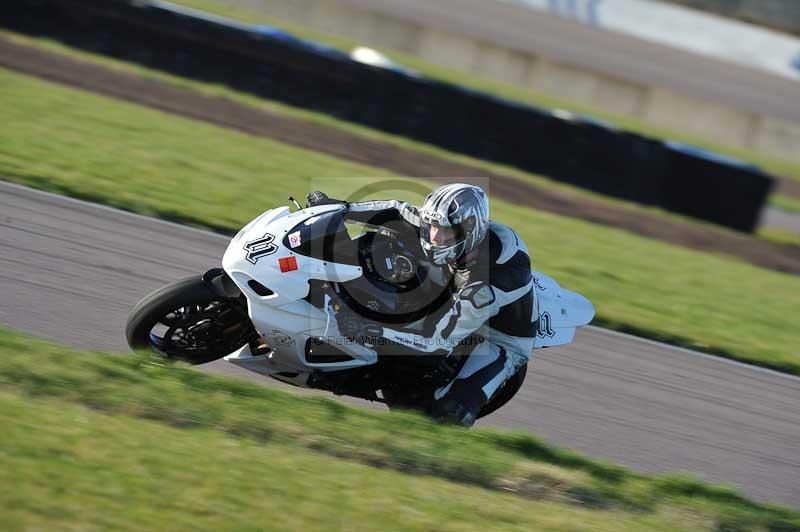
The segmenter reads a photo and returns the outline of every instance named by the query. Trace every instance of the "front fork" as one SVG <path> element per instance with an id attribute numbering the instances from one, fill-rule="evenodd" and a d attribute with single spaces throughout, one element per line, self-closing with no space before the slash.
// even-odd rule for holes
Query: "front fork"
<path id="1" fill-rule="evenodd" d="M 253 325 L 247 310 L 247 302 L 246 298 L 239 288 L 222 268 L 214 268 L 205 272 L 202 277 L 203 284 L 213 292 L 222 298 L 229 300 L 232 303 L 231 308 L 235 310 L 240 317 L 242 321 L 250 330 L 248 337 L 248 343 L 253 356 L 264 354 L 270 350 L 258 332 Z"/>

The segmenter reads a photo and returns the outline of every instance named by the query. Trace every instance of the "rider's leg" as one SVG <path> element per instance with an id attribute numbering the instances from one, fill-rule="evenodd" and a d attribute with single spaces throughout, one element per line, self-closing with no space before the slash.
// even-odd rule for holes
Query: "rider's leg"
<path id="1" fill-rule="evenodd" d="M 434 396 L 433 417 L 442 421 L 470 426 L 476 421 L 478 413 L 499 387 L 515 373 L 518 366 L 515 355 L 509 356 L 503 348 L 488 342 L 483 342 L 473 350 L 455 378 L 447 385 L 436 390 Z"/>

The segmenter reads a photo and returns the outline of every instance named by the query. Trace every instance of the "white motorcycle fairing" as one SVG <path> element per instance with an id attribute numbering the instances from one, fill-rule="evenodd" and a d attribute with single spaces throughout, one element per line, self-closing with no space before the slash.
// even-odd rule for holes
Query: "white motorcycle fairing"
<path id="1" fill-rule="evenodd" d="M 562 288 L 554 279 L 540 272 L 533 272 L 535 294 L 538 304 L 539 319 L 537 335 L 534 345 L 534 349 L 568 344 L 573 340 L 576 328 L 590 323 L 595 313 L 592 303 L 582 295 Z"/>
<path id="2" fill-rule="evenodd" d="M 223 359 L 243 368 L 299 386 L 306 387 L 308 378 L 313 371 L 336 371 L 375 364 L 378 354 L 372 349 L 345 339 L 340 333 L 332 310 L 326 306 L 327 312 L 317 308 L 304 299 L 309 294 L 310 280 L 343 282 L 355 279 L 362 275 L 362 267 L 324 260 L 294 252 L 302 243 L 297 226 L 310 226 L 318 222 L 323 215 L 345 209 L 345 205 L 324 205 L 305 209 L 290 213 L 288 207 L 280 207 L 266 212 L 242 229 L 232 240 L 223 257 L 223 268 L 247 298 L 248 313 L 255 328 L 270 348 L 270 352 L 254 356 L 248 344 Z M 352 358 L 338 362 L 313 362 L 306 357 L 308 342 L 323 337 Z M 281 261 L 294 261 L 282 267 Z M 266 295 L 261 287 L 269 288 Z"/>
<path id="3" fill-rule="evenodd" d="M 346 207 L 338 204 L 313 207 L 290 213 L 287 206 L 265 212 L 241 230 L 232 240 L 223 257 L 223 268 L 246 297 L 248 313 L 256 330 L 270 349 L 266 354 L 254 354 L 248 344 L 224 358 L 237 366 L 302 387 L 310 387 L 309 378 L 315 373 L 337 371 L 375 364 L 379 358 L 375 350 L 345 339 L 340 333 L 327 299 L 322 310 L 305 299 L 309 294 L 310 281 L 344 282 L 353 280 L 365 274 L 360 266 L 338 263 L 301 253 L 304 234 Z M 594 314 L 593 305 L 583 296 L 560 287 L 554 279 L 534 271 L 534 291 L 538 302 L 539 328 L 534 348 L 542 348 L 566 344 L 572 341 L 576 328 L 590 322 Z M 307 357 L 309 345 L 321 337 L 347 355 L 346 360 L 315 362 Z"/>

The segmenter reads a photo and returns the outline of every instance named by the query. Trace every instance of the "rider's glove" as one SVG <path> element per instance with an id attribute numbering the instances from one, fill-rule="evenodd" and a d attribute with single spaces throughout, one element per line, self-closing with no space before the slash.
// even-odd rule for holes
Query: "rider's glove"
<path id="1" fill-rule="evenodd" d="M 346 201 L 329 198 L 324 192 L 316 190 L 309 193 L 306 197 L 306 202 L 308 207 L 311 207 L 319 205 L 340 204 L 348 205 Z"/>
<path id="2" fill-rule="evenodd" d="M 368 320 L 349 310 L 343 309 L 336 314 L 337 323 L 340 333 L 347 338 L 362 344 L 367 343 L 375 343 L 377 339 L 383 337 L 383 327 L 375 322 Z"/>

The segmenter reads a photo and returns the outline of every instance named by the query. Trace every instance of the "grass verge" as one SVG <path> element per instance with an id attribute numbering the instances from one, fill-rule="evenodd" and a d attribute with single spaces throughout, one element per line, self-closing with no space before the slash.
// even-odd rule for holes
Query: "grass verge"
<path id="1" fill-rule="evenodd" d="M 793 231 L 784 229 L 772 228 L 761 228 L 759 231 L 759 236 L 763 239 L 769 240 L 779 244 L 798 246 L 800 246 L 800 233 Z"/>
<path id="2" fill-rule="evenodd" d="M 343 529 L 394 530 L 438 528 L 446 530 L 794 530 L 800 527 L 800 514 L 784 508 L 752 502 L 730 488 L 708 485 L 686 475 L 645 476 L 547 445 L 528 434 L 440 426 L 415 415 L 352 408 L 328 399 L 303 397 L 208 375 L 146 355 L 118 356 L 79 352 L 0 329 L 0 484 L 15 488 L 0 491 L 0 525 L 4 530 L 65 528 L 130 530 L 221 529 Z"/>
<path id="3" fill-rule="evenodd" d="M 582 197 L 607 204 L 618 209 L 649 216 L 656 215 L 684 223 L 705 226 L 716 231 L 733 231 L 698 219 L 650 206 L 646 206 L 600 194 L 539 175 L 524 172 L 515 168 L 468 157 L 409 139 L 385 133 L 319 113 L 300 109 L 231 89 L 225 86 L 184 78 L 123 61 L 73 48 L 52 40 L 32 37 L 0 29 L 0 36 L 18 45 L 29 46 L 49 53 L 96 64 L 104 68 L 148 78 L 206 95 L 224 98 L 247 106 L 325 127 L 335 128 L 369 141 L 373 140 L 460 164 L 468 165 L 477 169 L 472 172 L 504 175 L 539 186 L 557 190 L 561 194 Z M 775 238 L 771 232 L 758 231 L 753 236 L 779 244 L 787 244 L 786 238 Z M 793 200 L 785 196 L 773 195 L 770 200 L 773 205 L 793 205 Z"/>
<path id="4" fill-rule="evenodd" d="M 23 184 L 104 203 L 135 212 L 232 231 L 293 193 L 297 197 L 319 182 L 331 195 L 343 194 L 391 173 L 266 140 L 0 70 L 0 99 L 13 104 L 0 107 L 0 119 L 11 134 L 0 136 L 0 176 Z M 552 275 L 565 286 L 582 293 L 596 303 L 599 323 L 800 375 L 800 357 L 794 320 L 800 306 L 800 279 L 719 256 L 692 251 L 588 223 L 493 200 L 493 217 L 516 227 L 532 248 L 535 268 Z M 315 181 L 318 176 L 347 178 L 343 180 Z"/>
<path id="5" fill-rule="evenodd" d="M 771 196 L 770 201 L 769 201 L 771 205 L 792 213 L 800 214 L 800 200 L 788 196 L 782 195 L 776 195 Z"/>
<path id="6" fill-rule="evenodd" d="M 178 76 L 114 58 L 85 51 L 45 38 L 38 38 L 0 29 L 0 36 L 16 44 L 33 47 L 51 53 L 99 65 L 112 70 L 156 80 L 206 95 L 221 97 L 254 108 L 331 128 L 339 129 L 355 136 L 388 144 L 434 156 L 441 159 L 478 168 L 487 172 L 509 176 L 539 186 L 557 190 L 564 193 L 585 197 L 621 208 L 638 212 L 668 217 L 688 223 L 706 225 L 717 230 L 727 230 L 726 228 L 656 207 L 643 205 L 601 194 L 541 175 L 529 173 L 513 167 L 478 159 L 446 150 L 435 146 L 339 119 L 323 113 L 303 109 L 235 90 L 224 85 L 211 83 Z M 780 200 L 792 201 L 781 195 Z"/>

